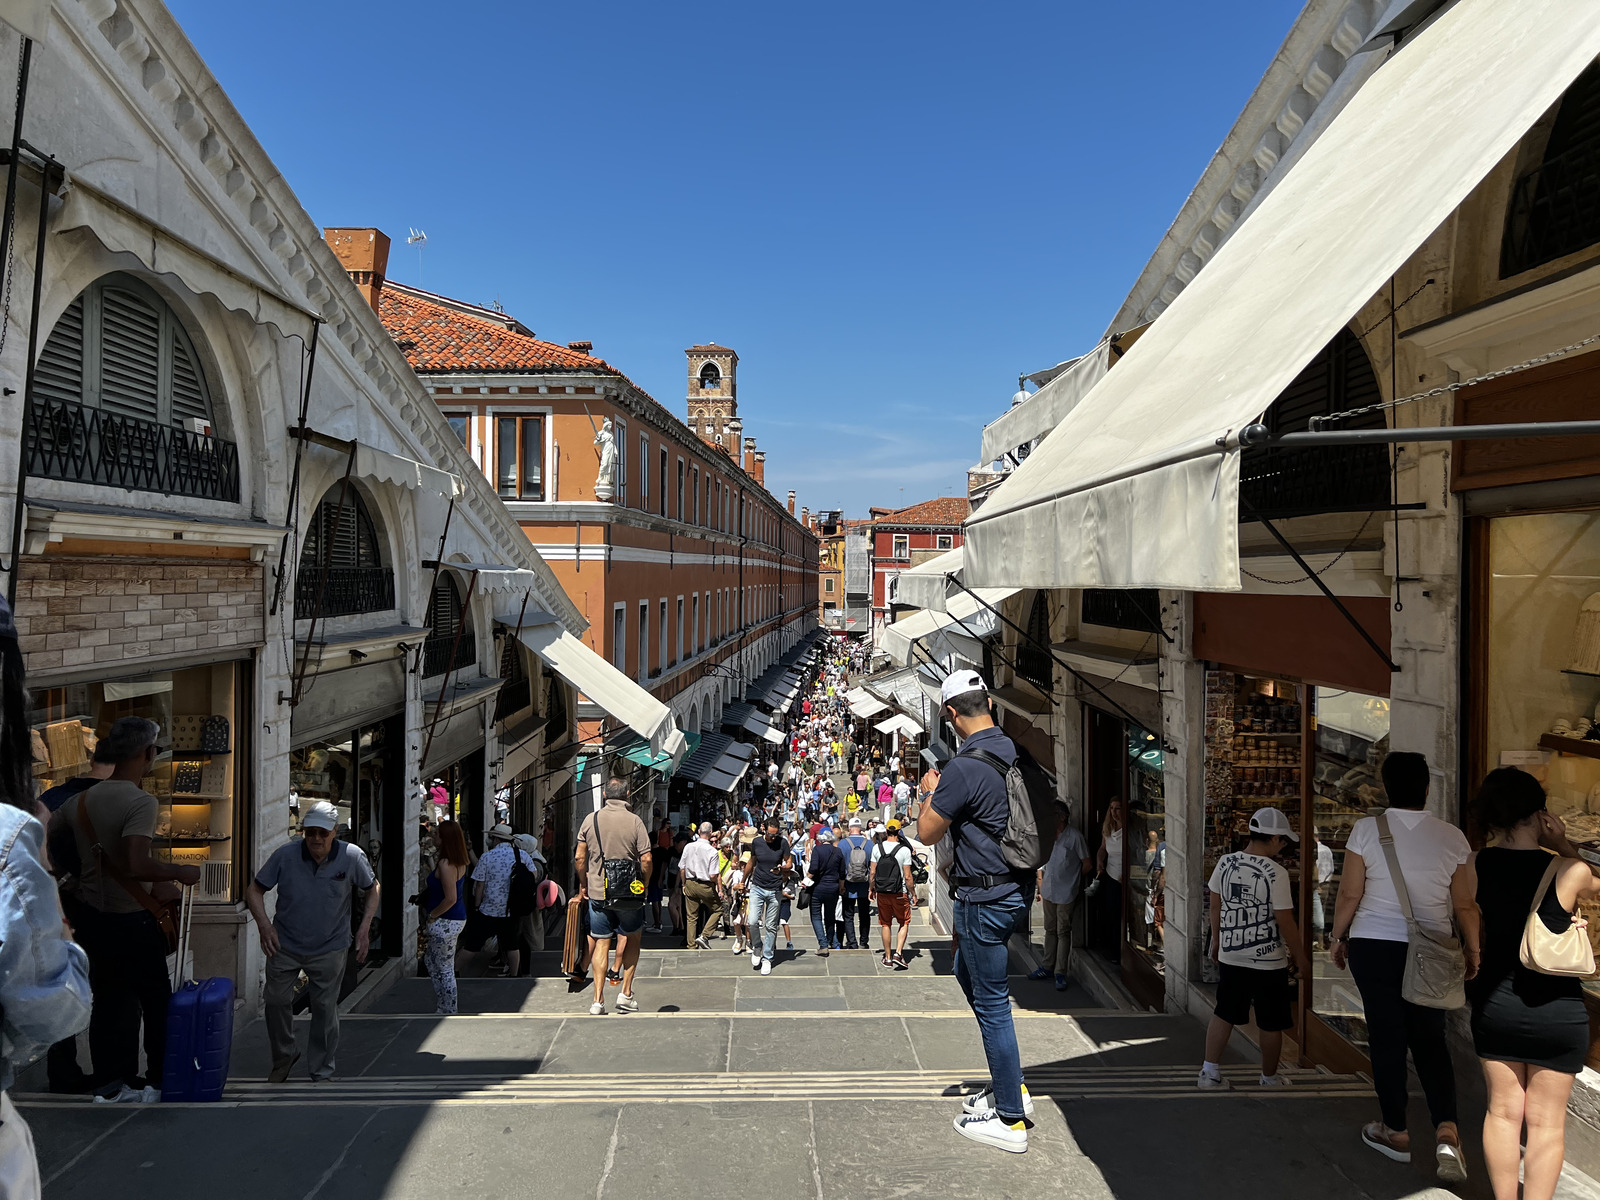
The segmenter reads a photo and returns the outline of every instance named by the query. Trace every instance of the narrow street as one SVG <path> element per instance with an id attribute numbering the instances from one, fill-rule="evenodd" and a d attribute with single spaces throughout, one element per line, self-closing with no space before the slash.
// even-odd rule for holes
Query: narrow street
<path id="1" fill-rule="evenodd" d="M 235 1044 L 233 1077 L 222 1105 L 99 1106 L 17 1095 L 37 1139 L 48 1195 L 162 1197 L 178 1192 L 252 1200 L 258 1197 L 436 1197 L 444 1180 L 459 1194 L 512 1196 L 773 1195 L 837 1198 L 955 1195 L 1149 1198 L 1168 1196 L 1179 1179 L 1193 1198 L 1238 1196 L 1242 1170 L 1294 1173 L 1304 1197 L 1429 1195 L 1429 1163 L 1403 1168 L 1363 1151 L 1355 1134 L 1371 1106 L 1369 1084 L 1357 1077 L 1295 1071 L 1292 1088 L 1262 1096 L 1254 1067 L 1238 1059 L 1226 1068 L 1234 1090 L 1198 1095 L 1193 1083 L 1202 1029 L 1187 1017 L 1096 1008 L 1087 992 L 1012 977 L 1018 1037 L 1036 1110 L 1028 1154 L 1014 1157 L 963 1141 L 949 1128 L 961 1094 L 979 1089 L 986 1075 L 977 1029 L 951 974 L 948 943 L 923 925 L 909 948 L 907 972 L 887 971 L 865 951 L 816 957 L 808 928 L 767 979 L 752 974 L 742 954 L 646 950 L 639 968 L 640 1013 L 591 1018 L 549 954 L 531 979 L 462 979 L 460 1016 L 436 1018 L 427 980 L 404 979 L 369 1012 L 345 1018 L 336 1083 L 266 1085 L 267 1054 L 260 1023 L 244 1028 Z M 231 1148 L 225 1156 L 196 1153 L 211 1143 Z M 1240 1130 L 1248 1130 L 1249 1156 L 1241 1158 Z M 1459 1194 L 1488 1195 L 1480 1183 Z"/>

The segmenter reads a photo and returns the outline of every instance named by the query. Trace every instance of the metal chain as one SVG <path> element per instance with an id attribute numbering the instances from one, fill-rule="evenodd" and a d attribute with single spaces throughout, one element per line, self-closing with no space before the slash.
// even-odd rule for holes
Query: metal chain
<path id="1" fill-rule="evenodd" d="M 1390 321 L 1399 312 L 1405 308 L 1427 288 L 1435 283 L 1435 278 L 1429 278 L 1401 302 L 1356 336 L 1364 339 L 1385 322 Z"/>
<path id="2" fill-rule="evenodd" d="M 1360 528 L 1347 546 L 1323 567 L 1319 570 L 1296 579 L 1286 580 L 1271 579 L 1257 575 L 1241 567 L 1241 574 L 1264 584 L 1280 586 L 1291 586 L 1310 581 L 1314 575 L 1319 577 L 1325 574 L 1350 553 L 1365 533 L 1373 515 L 1369 511 Z"/>
<path id="3" fill-rule="evenodd" d="M 7 259 L 5 273 L 3 302 L 0 302 L 0 353 L 3 353 L 10 322 L 11 301 L 14 278 L 15 257 L 16 223 L 14 219 L 4 248 Z M 17 85 L 14 112 L 19 111 L 23 102 L 23 86 L 22 65 L 28 41 L 25 37 L 20 44 L 17 74 Z M 41 195 L 41 203 L 47 203 L 47 197 Z M 14 198 L 8 198 L 14 208 Z"/>
<path id="4" fill-rule="evenodd" d="M 1312 432 L 1319 431 L 1332 422 L 1373 412 L 1390 410 L 1400 405 L 1448 394 L 1473 386 L 1534 368 L 1599 342 L 1600 333 L 1580 341 L 1529 359 L 1515 365 L 1464 380 L 1443 385 L 1393 401 L 1375 404 L 1311 419 L 1310 424 Z"/>

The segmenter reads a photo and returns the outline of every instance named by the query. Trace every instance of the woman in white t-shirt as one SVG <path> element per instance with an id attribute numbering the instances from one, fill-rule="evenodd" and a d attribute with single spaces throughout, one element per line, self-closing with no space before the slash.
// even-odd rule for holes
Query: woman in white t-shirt
<path id="1" fill-rule="evenodd" d="M 1410 1137 L 1406 1131 L 1408 1047 L 1412 1055 L 1436 1131 L 1437 1174 L 1441 1180 L 1459 1182 L 1467 1179 L 1458 1130 L 1455 1078 L 1446 1039 L 1447 1011 L 1407 1003 L 1401 994 L 1409 936 L 1375 817 L 1357 821 L 1348 838 L 1333 924 L 1332 962 L 1341 971 L 1348 965 L 1362 998 L 1374 1085 L 1383 1119 L 1363 1127 L 1364 1143 L 1395 1161 L 1410 1162 Z M 1461 830 L 1424 812 L 1430 775 L 1423 755 L 1394 751 L 1383 762 L 1382 775 L 1390 806 L 1385 815 L 1416 922 L 1443 935 L 1451 932 L 1452 916 L 1461 928 L 1468 979 L 1475 973 L 1479 954 L 1479 919 L 1468 861 L 1472 852 Z"/>

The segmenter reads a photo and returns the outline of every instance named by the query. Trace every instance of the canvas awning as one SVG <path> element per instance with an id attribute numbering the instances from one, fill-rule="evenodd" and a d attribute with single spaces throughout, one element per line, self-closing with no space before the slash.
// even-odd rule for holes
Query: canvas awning
<path id="1" fill-rule="evenodd" d="M 536 589 L 539 581 L 539 575 L 530 569 L 516 568 L 505 564 L 446 561 L 438 565 L 455 573 L 465 581 L 470 581 L 476 572 L 476 591 L 485 594 L 513 593 Z M 524 618 L 523 624 L 539 623 L 532 620 L 534 613 L 530 609 Z M 557 620 L 553 615 L 545 614 L 548 620 Z M 514 616 L 508 623 L 515 626 L 516 621 Z"/>
<path id="2" fill-rule="evenodd" d="M 288 431 L 291 438 L 302 438 L 309 443 L 348 457 L 353 444 L 356 453 L 349 472 L 355 477 L 375 482 L 388 483 L 411 490 L 430 492 L 450 499 L 464 494 L 465 486 L 461 478 L 453 473 L 357 442 L 308 429 L 302 432 L 297 426 L 291 426 Z"/>
<path id="3" fill-rule="evenodd" d="M 889 710 L 891 706 L 875 697 L 858 686 L 846 692 L 845 699 L 851 711 L 856 717 L 865 719 Z"/>
<path id="4" fill-rule="evenodd" d="M 1105 375 L 1109 367 L 1111 343 L 1109 337 L 1089 353 L 1079 358 L 1024 401 L 984 427 L 980 460 L 987 465 L 1024 445 L 1046 435 L 1059 425 Z"/>
<path id="5" fill-rule="evenodd" d="M 572 684 L 589 700 L 640 735 L 653 753 L 665 753 L 673 764 L 680 761 L 688 748 L 683 733 L 674 726 L 671 710 L 554 621 L 530 627 L 524 627 L 518 635 L 520 641 L 552 670 Z"/>
<path id="6" fill-rule="evenodd" d="M 895 602 L 930 611 L 943 612 L 949 591 L 954 590 L 947 577 L 952 574 L 960 576 L 964 562 L 964 548 L 957 548 L 902 572 L 897 576 Z"/>
<path id="7" fill-rule="evenodd" d="M 773 744 L 779 744 L 785 739 L 781 730 L 774 728 L 770 721 L 758 710 L 749 704 L 741 703 L 734 703 L 724 706 L 720 719 L 722 726 L 740 729 L 756 735 Z"/>
<path id="8" fill-rule="evenodd" d="M 1278 395 L 1452 212 L 1600 52 L 1600 26 L 1590 6 L 1567 0 L 1462 0 L 1397 49 L 1138 341 L 966 523 L 967 586 L 1142 587 L 1227 591 L 1239 589 L 1239 429 L 1259 418 Z"/>
<path id="9" fill-rule="evenodd" d="M 970 648 L 957 639 L 969 639 L 979 642 L 996 634 L 1000 627 L 999 618 L 978 600 L 997 607 L 1019 589 L 1000 588 L 996 589 L 975 589 L 978 598 L 963 592 L 949 599 L 943 611 L 921 610 L 885 628 L 882 644 L 891 662 L 900 667 L 909 666 L 916 655 L 912 647 L 920 642 L 928 656 L 937 659 L 955 652 L 970 660 L 972 656 Z"/>
<path id="10" fill-rule="evenodd" d="M 732 792 L 743 778 L 749 767 L 752 748 L 736 742 L 725 734 L 709 733 L 701 735 L 694 752 L 685 757 L 675 773 L 675 778 L 725 792 Z"/>
<path id="11" fill-rule="evenodd" d="M 873 726 L 880 732 L 887 734 L 899 733 L 905 736 L 916 737 L 923 735 L 925 731 L 923 727 L 911 718 L 903 714 L 898 714 Z"/>

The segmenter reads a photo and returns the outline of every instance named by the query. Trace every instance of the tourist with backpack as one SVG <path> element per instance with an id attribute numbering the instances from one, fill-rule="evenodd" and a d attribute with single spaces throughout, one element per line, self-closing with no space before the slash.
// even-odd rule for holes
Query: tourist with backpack
<path id="1" fill-rule="evenodd" d="M 941 855 L 951 860 L 950 883 L 953 892 L 954 974 L 978 1022 L 991 1077 L 990 1088 L 966 1101 L 953 1126 L 961 1136 L 1014 1153 L 1025 1152 L 1029 1143 L 1025 1119 L 1028 1107 L 1011 1008 L 1008 977 L 1008 939 L 1026 925 L 1037 869 L 1044 864 L 1053 845 L 1054 820 L 1039 821 L 1037 811 L 1054 803 L 1054 796 L 1035 796 L 1027 788 L 1015 744 L 996 726 L 987 689 L 978 671 L 962 670 L 952 673 L 941 686 L 942 711 L 961 741 L 961 751 L 947 763 L 931 798 L 919 815 L 918 840 L 929 846 L 950 840 Z"/>
<path id="2" fill-rule="evenodd" d="M 810 908 L 813 927 L 819 946 L 818 953 L 820 957 L 827 957 L 831 949 L 840 949 L 835 927 L 835 914 L 841 890 L 845 864 L 844 857 L 834 843 L 834 833 L 828 829 L 822 829 L 807 865 L 805 886 L 812 889 Z"/>
<path id="3" fill-rule="evenodd" d="M 479 931 L 465 943 L 468 950 L 480 948 L 490 935 L 496 938 L 502 966 L 496 969 L 496 974 L 516 976 L 521 964 L 519 918 L 536 907 L 538 878 L 533 880 L 531 889 L 513 878 L 519 865 L 528 874 L 535 870 L 535 861 L 512 845 L 513 832 L 509 825 L 497 824 L 488 832 L 492 847 L 482 855 L 470 875 L 476 885 L 475 896 L 480 922 Z M 532 904 L 518 912 L 512 912 L 512 892 L 515 884 L 524 895 L 529 889 L 532 893 Z"/>
<path id="4" fill-rule="evenodd" d="M 914 892 L 912 873 L 912 849 L 900 837 L 900 821 L 891 818 L 886 825 L 884 837 L 872 850 L 869 896 L 877 905 L 883 948 L 882 964 L 900 971 L 908 968 L 903 956 L 908 935 Z M 899 924 L 898 936 L 891 952 L 892 924 L 897 920 Z"/>
<path id="5" fill-rule="evenodd" d="M 844 949 L 855 949 L 867 946 L 869 937 L 870 901 L 870 877 L 874 845 L 862 832 L 862 820 L 854 816 L 848 823 L 849 834 L 837 846 L 845 862 L 841 896 Z"/>

